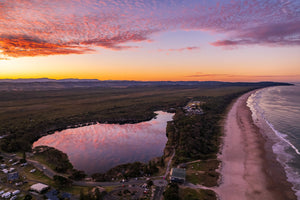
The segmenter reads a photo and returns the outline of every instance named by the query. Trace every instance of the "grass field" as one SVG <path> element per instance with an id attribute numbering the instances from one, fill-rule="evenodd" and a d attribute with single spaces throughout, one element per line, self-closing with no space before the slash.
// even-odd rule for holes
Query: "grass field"
<path id="1" fill-rule="evenodd" d="M 180 188 L 179 191 L 179 195 L 180 199 L 185 200 L 201 200 L 199 199 L 208 200 L 215 200 L 217 199 L 214 192 L 210 190 L 204 190 L 200 189 L 196 190 L 188 188 Z"/>
<path id="2" fill-rule="evenodd" d="M 218 169 L 219 165 L 219 161 L 217 160 L 206 160 L 187 165 L 187 169 L 186 173 L 187 175 L 186 177 L 187 181 L 196 185 L 199 184 L 209 187 L 214 186 L 216 186 L 219 179 L 219 173 L 218 173 L 214 170 Z"/>

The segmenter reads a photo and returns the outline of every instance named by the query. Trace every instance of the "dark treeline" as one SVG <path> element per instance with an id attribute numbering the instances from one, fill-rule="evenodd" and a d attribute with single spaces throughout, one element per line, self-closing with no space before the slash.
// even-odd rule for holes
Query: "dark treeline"
<path id="1" fill-rule="evenodd" d="M 197 99 L 203 102 L 201 106 L 205 114 L 197 115 L 188 115 L 184 109 L 180 108 L 177 110 L 172 122 L 169 122 L 167 126 L 167 134 L 168 140 L 167 147 L 173 146 L 177 150 L 174 158 L 174 164 L 183 163 L 192 160 L 202 159 L 215 158 L 217 151 L 218 153 L 220 139 L 221 129 L 220 121 L 222 118 L 228 106 L 233 100 L 246 91 L 222 96 L 214 97 L 201 97 Z"/>
<path id="2" fill-rule="evenodd" d="M 92 175 L 92 178 L 96 181 L 102 182 L 103 181 L 110 181 L 113 179 L 111 178 L 118 179 L 125 179 L 137 177 L 146 176 L 151 176 L 159 171 L 159 170 L 157 166 L 161 164 L 153 161 L 149 161 L 148 163 L 144 163 L 138 162 L 131 163 L 119 165 L 109 170 L 105 173 L 96 173 Z"/>
<path id="3" fill-rule="evenodd" d="M 43 159 L 51 166 L 53 166 L 53 170 L 59 173 L 66 173 L 74 168 L 73 167 L 68 158 L 67 154 L 64 153 L 52 147 L 44 146 L 39 146 L 35 148 L 34 149 L 34 156 L 38 158 L 38 157 Z"/>

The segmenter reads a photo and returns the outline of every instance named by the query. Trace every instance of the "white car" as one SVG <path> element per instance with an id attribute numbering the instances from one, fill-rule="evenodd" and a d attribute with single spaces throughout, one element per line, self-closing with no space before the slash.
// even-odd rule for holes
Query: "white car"
<path id="1" fill-rule="evenodd" d="M 22 162 L 21 167 L 27 166 L 28 163 L 23 163 Z"/>
<path id="2" fill-rule="evenodd" d="M 5 192 L 3 191 L 4 190 L 0 191 L 0 195 L 1 195 Z"/>
<path id="3" fill-rule="evenodd" d="M 16 190 L 12 192 L 12 195 L 15 195 L 20 193 L 20 190 Z"/>
<path id="4" fill-rule="evenodd" d="M 3 198 L 7 198 L 5 199 L 10 198 L 11 194 L 11 192 L 7 192 L 3 194 L 2 195 L 1 197 Z"/>
<path id="5" fill-rule="evenodd" d="M 15 169 L 16 168 L 11 168 L 10 167 L 9 172 L 13 172 Z"/>
<path id="6" fill-rule="evenodd" d="M 36 170 L 37 169 L 34 169 L 30 170 L 30 173 L 34 173 Z"/>
<path id="7" fill-rule="evenodd" d="M 13 196 L 9 199 L 12 200 L 18 199 L 17 198 L 17 196 Z"/>

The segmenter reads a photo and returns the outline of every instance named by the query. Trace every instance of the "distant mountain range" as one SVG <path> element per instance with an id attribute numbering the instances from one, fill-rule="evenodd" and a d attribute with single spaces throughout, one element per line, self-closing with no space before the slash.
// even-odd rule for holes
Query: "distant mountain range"
<path id="1" fill-rule="evenodd" d="M 59 89 L 82 88 L 98 87 L 113 88 L 135 87 L 144 86 L 194 86 L 213 87 L 236 86 L 253 86 L 262 87 L 266 86 L 287 85 L 292 85 L 287 83 L 271 82 L 231 82 L 209 81 L 143 81 L 111 80 L 102 81 L 95 79 L 61 79 L 57 80 L 55 79 L 42 78 L 38 79 L 0 79 L 0 91 L 24 91 L 52 90 Z"/>
<path id="2" fill-rule="evenodd" d="M 37 79 L 0 79 L 0 83 L 4 82 L 15 83 L 25 83 L 42 82 L 99 82 L 99 80 L 97 79 L 77 79 L 73 78 L 69 79 L 55 79 L 43 78 L 39 78 Z"/>

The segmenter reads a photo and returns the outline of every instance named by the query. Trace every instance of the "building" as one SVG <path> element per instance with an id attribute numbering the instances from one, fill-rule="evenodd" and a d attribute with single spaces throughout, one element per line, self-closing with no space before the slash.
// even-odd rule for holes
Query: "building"
<path id="1" fill-rule="evenodd" d="M 54 189 L 53 189 L 49 191 L 44 195 L 48 198 L 46 199 L 55 200 L 59 200 L 58 196 L 57 198 L 58 192 L 58 191 Z"/>
<path id="2" fill-rule="evenodd" d="M 185 181 L 186 174 L 186 170 L 181 168 L 172 168 L 171 171 L 170 181 L 173 182 L 180 183 L 184 183 Z"/>
<path id="3" fill-rule="evenodd" d="M 8 182 L 12 182 L 18 180 L 19 179 L 19 175 L 18 172 L 14 172 L 12 173 L 8 173 L 7 176 L 7 180 Z"/>
<path id="4" fill-rule="evenodd" d="M 42 193 L 48 189 L 49 189 L 49 186 L 41 183 L 37 183 L 37 184 L 32 185 L 30 188 L 31 191 L 36 191 L 34 192 Z"/>

